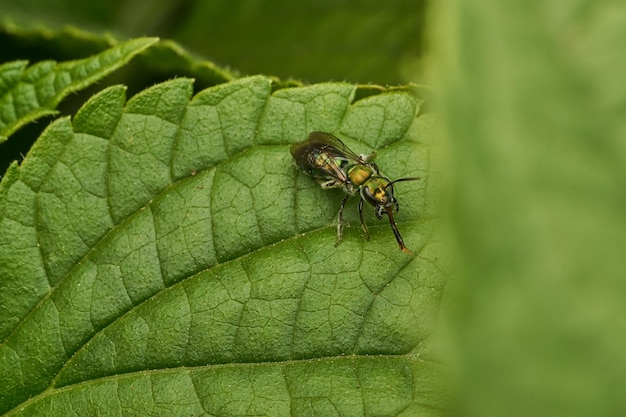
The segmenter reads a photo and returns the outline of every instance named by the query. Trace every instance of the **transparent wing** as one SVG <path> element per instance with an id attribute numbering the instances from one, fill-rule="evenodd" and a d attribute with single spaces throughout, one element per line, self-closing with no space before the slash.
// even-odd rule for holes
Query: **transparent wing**
<path id="1" fill-rule="evenodd" d="M 365 162 L 361 157 L 356 154 L 350 149 L 337 137 L 329 133 L 317 131 L 314 131 L 309 134 L 308 142 L 322 149 L 327 149 L 329 153 L 349 159 L 355 163 L 364 164 Z"/>
<path id="2" fill-rule="evenodd" d="M 298 167 L 308 174 L 317 178 L 324 179 L 336 179 L 343 183 L 348 182 L 346 170 L 347 166 L 366 163 L 362 159 L 348 148 L 341 140 L 329 133 L 315 131 L 310 133 L 308 139 L 291 145 L 291 153 L 295 160 Z"/>

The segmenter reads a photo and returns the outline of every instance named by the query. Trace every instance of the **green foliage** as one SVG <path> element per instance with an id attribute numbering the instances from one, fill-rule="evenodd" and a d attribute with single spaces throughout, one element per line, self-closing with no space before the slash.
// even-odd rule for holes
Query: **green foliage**
<path id="1" fill-rule="evenodd" d="M 434 335 L 446 271 L 437 237 L 437 182 L 428 175 L 436 147 L 432 115 L 421 112 L 423 100 L 403 90 L 362 93 L 356 86 L 338 82 L 278 90 L 269 77 L 259 76 L 235 80 L 193 94 L 193 80 L 180 78 L 156 85 L 127 100 L 124 86 L 108 87 L 89 100 L 72 119 L 63 116 L 48 127 L 21 164 L 13 163 L 0 183 L 0 411 L 15 415 L 92 415 L 103 409 L 110 415 L 149 414 L 286 415 L 399 415 L 432 414 L 444 408 L 441 371 L 432 352 L 421 349 Z M 303 138 L 313 129 L 336 133 L 359 154 L 377 150 L 377 162 L 389 177 L 420 175 L 423 181 L 398 184 L 396 192 L 402 207 L 396 221 L 415 257 L 399 252 L 389 226 L 367 213 L 373 240 L 365 241 L 359 228 L 355 200 L 347 206 L 348 227 L 341 247 L 334 248 L 335 228 L 332 223 L 341 197 L 340 190 L 326 191 L 294 168 L 288 145 Z"/>
<path id="2" fill-rule="evenodd" d="M 0 0 L 0 28 L 5 21 L 22 29 L 37 29 L 39 23 L 58 30 L 68 25 L 100 31 L 104 30 L 125 36 L 143 36 L 147 34 L 173 40 L 223 66 L 229 65 L 246 74 L 266 73 L 286 79 L 295 78 L 311 82 L 334 80 L 362 83 L 373 82 L 396 85 L 415 80 L 415 73 L 422 51 L 422 35 L 426 4 L 425 0 L 387 0 L 383 2 L 371 0 L 340 2 L 333 0 L 303 0 L 295 4 L 288 0 L 259 1 L 255 0 L 222 0 L 200 1 L 174 0 L 163 1 L 147 0 L 135 0 L 131 2 L 95 0 L 88 3 L 78 0 L 30 0 L 24 1 Z M 2 48 L 12 48 L 10 42 Z"/>
<path id="3" fill-rule="evenodd" d="M 601 1 L 554 1 L 542 2 L 452 1 L 433 25 L 442 41 L 438 49 L 443 102 L 459 181 L 456 193 L 459 208 L 457 222 L 466 279 L 462 292 L 457 342 L 464 374 L 461 392 L 468 416 L 611 416 L 624 414 L 625 356 L 623 347 L 626 310 L 624 300 L 624 249 L 626 245 L 625 201 L 626 85 L 626 58 L 622 51 L 626 40 L 626 9 L 623 2 Z"/>
<path id="4" fill-rule="evenodd" d="M 1 2 L 0 26 L 3 98 L 0 109 L 4 116 L 0 192 L 0 414 L 5 415 L 313 415 L 440 415 L 447 406 L 437 332 L 440 304 L 449 267 L 441 251 L 438 145 L 435 117 L 426 110 L 424 95 L 404 87 L 327 83 L 305 86 L 297 79 L 403 82 L 419 56 L 423 3 L 400 0 L 386 3 L 364 1 L 359 4 L 309 3 L 295 9 L 290 3 L 226 2 L 91 2 L 29 0 L 25 2 Z M 343 245 L 334 247 L 340 190 L 324 190 L 295 168 L 288 147 L 314 130 L 331 131 L 358 153 L 377 152 L 376 161 L 388 177 L 421 176 L 422 181 L 396 184 L 401 210 L 395 220 L 414 256 L 399 251 L 389 224 L 377 221 L 371 207 L 365 207 L 372 238 L 366 242 L 359 224 L 356 198 L 347 203 Z M 200 58 L 173 41 L 142 38 L 123 43 L 120 37 L 147 34 L 175 39 L 218 62 L 237 66 L 236 71 Z M 274 75 L 239 77 L 239 71 Z"/>
<path id="5" fill-rule="evenodd" d="M 18 61 L 6 63 L 0 66 L 0 109 L 1 113 L 0 122 L 0 143 L 4 142 L 11 134 L 21 126 L 46 115 L 55 114 L 57 105 L 66 95 L 86 87 L 119 68 L 140 52 L 158 41 L 154 38 L 140 38 L 126 42 L 92 57 L 81 60 L 62 63 L 58 63 L 51 61 L 40 62 L 26 69 L 27 61 Z"/>

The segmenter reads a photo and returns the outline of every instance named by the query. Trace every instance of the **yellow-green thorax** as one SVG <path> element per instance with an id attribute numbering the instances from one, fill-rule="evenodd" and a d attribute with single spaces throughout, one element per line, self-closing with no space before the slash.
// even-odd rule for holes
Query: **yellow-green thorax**
<path id="1" fill-rule="evenodd" d="M 348 169 L 348 172 L 347 172 L 350 182 L 356 186 L 360 186 L 368 180 L 374 174 L 374 170 L 368 165 L 358 164 L 359 165 L 354 165 Z"/>

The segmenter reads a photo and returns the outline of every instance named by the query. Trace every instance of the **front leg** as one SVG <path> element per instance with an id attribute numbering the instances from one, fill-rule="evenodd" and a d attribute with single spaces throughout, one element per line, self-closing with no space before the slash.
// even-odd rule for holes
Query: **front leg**
<path id="1" fill-rule="evenodd" d="M 343 235 L 343 213 L 345 205 L 347 201 L 350 196 L 349 194 L 346 194 L 342 201 L 339 211 L 338 215 L 337 236 L 337 240 L 335 246 L 336 247 L 340 245 L 342 241 Z"/>
<path id="2" fill-rule="evenodd" d="M 361 224 L 364 231 L 366 235 L 367 240 L 369 241 L 370 239 L 370 234 L 367 226 L 364 219 L 363 210 L 363 201 L 364 201 L 361 197 L 358 208 L 360 219 Z"/>

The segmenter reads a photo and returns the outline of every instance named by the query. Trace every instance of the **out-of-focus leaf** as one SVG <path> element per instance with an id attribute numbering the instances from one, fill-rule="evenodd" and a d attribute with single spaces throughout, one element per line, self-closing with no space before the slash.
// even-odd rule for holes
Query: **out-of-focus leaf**
<path id="1" fill-rule="evenodd" d="M 626 152 L 626 55 L 621 52 L 626 41 L 626 7 L 622 1 L 552 1 L 544 2 L 450 1 L 433 27 L 440 33 L 432 39 L 447 40 L 434 47 L 440 63 L 441 88 L 458 176 L 458 228 L 465 260 L 466 302 L 458 328 L 460 353 L 464 363 L 463 399 L 469 416 L 527 416 L 532 415 L 601 416 L 622 415 L 626 409 L 622 387 L 626 385 L 624 338 L 626 311 L 624 280 L 626 236 L 626 176 L 624 168 Z"/>
<path id="2" fill-rule="evenodd" d="M 299 2 L 296 8 L 291 1 L 224 0 L 204 1 L 170 0 L 165 2 L 152 0 L 136 0 L 132 2 L 114 2 L 97 0 L 87 6 L 79 0 L 54 1 L 46 0 L 30 0 L 26 2 L 0 0 L 0 23 L 8 21 L 19 28 L 32 28 L 35 21 L 57 29 L 69 25 L 98 31 L 110 31 L 128 36 L 143 36 L 147 34 L 176 41 L 220 66 L 228 65 L 246 74 L 270 74 L 286 79 L 294 78 L 311 82 L 321 82 L 329 80 L 346 80 L 363 83 L 374 82 L 395 85 L 417 80 L 408 77 L 411 69 L 419 68 L 421 62 L 423 29 L 427 2 L 423 0 L 389 0 L 383 1 L 362 0 L 347 2 L 308 0 Z"/>

